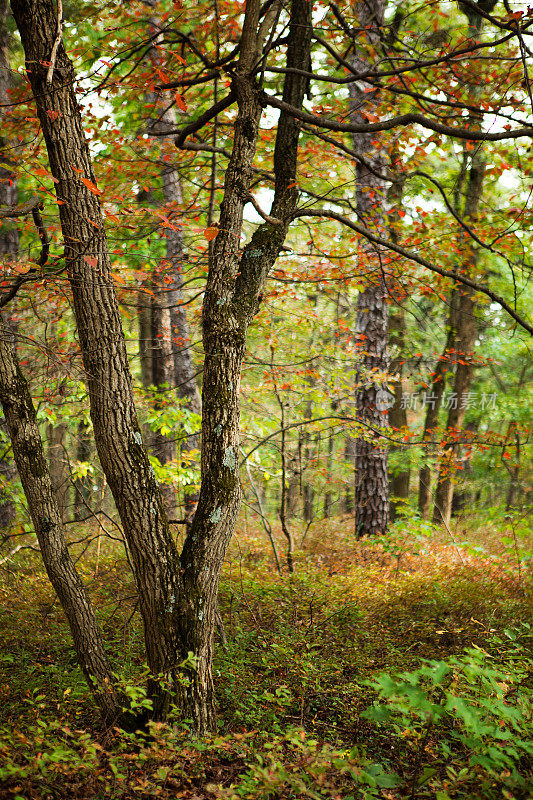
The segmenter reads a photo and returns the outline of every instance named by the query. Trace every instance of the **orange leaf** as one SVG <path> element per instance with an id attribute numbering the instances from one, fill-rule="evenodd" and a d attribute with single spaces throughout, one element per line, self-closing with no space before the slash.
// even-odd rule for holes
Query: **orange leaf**
<path id="1" fill-rule="evenodd" d="M 176 92 L 175 96 L 175 100 L 176 104 L 182 111 L 186 112 L 187 110 L 187 105 L 182 95 Z"/>
<path id="2" fill-rule="evenodd" d="M 98 259 L 95 257 L 84 256 L 84 260 L 91 266 L 95 269 L 98 263 Z"/>
<path id="3" fill-rule="evenodd" d="M 93 182 L 88 179 L 82 176 L 81 180 L 84 184 L 92 193 L 96 195 L 100 195 L 103 193 Z"/>
<path id="4" fill-rule="evenodd" d="M 210 241 L 216 238 L 219 232 L 219 228 L 212 226 L 214 227 L 209 227 L 204 230 L 203 233 L 205 237 L 208 241 Z"/>
<path id="5" fill-rule="evenodd" d="M 17 273 L 22 275 L 27 273 L 30 271 L 31 267 L 21 264 L 12 264 L 12 269 Z"/>

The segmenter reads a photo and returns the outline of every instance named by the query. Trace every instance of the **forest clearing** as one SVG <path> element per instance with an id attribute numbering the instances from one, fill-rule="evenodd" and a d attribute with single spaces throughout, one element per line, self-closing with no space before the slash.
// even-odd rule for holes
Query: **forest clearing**
<path id="1" fill-rule="evenodd" d="M 58 603 L 33 553 L 2 577 L 1 645 L 2 649 L 1 702 L 5 717 L 0 737 L 2 800 L 44 798 L 258 798 L 527 798 L 531 789 L 531 660 L 533 652 L 532 608 L 528 529 L 523 522 L 513 523 L 514 535 L 501 519 L 460 520 L 451 537 L 434 526 L 412 523 L 394 530 L 381 542 L 356 543 L 346 522 L 323 521 L 313 524 L 295 558 L 295 573 L 280 575 L 256 518 L 243 516 L 223 570 L 220 595 L 225 645 L 219 629 L 214 669 L 218 680 L 219 720 L 218 733 L 207 739 L 194 738 L 189 724 L 172 720 L 136 735 L 101 726 L 95 716 Z M 95 571 L 97 536 L 89 546 L 85 577 L 108 643 L 134 707 L 145 702 L 142 631 L 127 563 L 107 546 Z M 443 713 L 431 720 L 436 705 Z"/>

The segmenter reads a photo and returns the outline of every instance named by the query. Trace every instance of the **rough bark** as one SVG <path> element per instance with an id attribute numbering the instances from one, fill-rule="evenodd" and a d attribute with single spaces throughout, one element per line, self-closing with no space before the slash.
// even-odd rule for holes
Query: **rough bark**
<path id="1" fill-rule="evenodd" d="M 249 193 L 261 111 L 259 89 L 250 73 L 260 54 L 261 42 L 258 37 L 259 1 L 251 0 L 247 5 L 242 34 L 239 63 L 232 81 L 238 104 L 232 152 L 226 172 L 218 235 L 214 241 L 203 308 L 203 330 L 204 352 L 202 438 L 202 480 L 199 500 L 190 535 L 185 542 L 182 558 L 185 588 L 196 613 L 190 615 L 190 640 L 200 658 L 196 681 L 192 688 L 193 700 L 198 685 L 206 684 L 206 697 L 210 697 L 212 637 L 219 569 L 234 527 L 241 500 L 241 492 L 238 475 L 239 429 L 239 384 L 248 327 L 258 307 L 258 298 L 267 275 L 280 252 L 297 199 L 296 177 L 299 123 L 284 113 L 280 114 L 274 154 L 275 195 L 270 215 L 280 223 L 267 222 L 259 226 L 240 255 L 239 249 L 243 208 Z M 293 0 L 288 38 L 287 67 L 303 70 L 308 63 L 311 37 L 311 4 L 303 0 Z M 285 78 L 283 96 L 286 101 L 301 108 L 306 85 L 305 78 L 290 71 Z M 202 567 L 211 563 L 211 580 Z M 201 634 L 207 628 L 211 635 Z"/>
<path id="2" fill-rule="evenodd" d="M 9 448 L 3 448 L 4 452 L 0 458 L 0 531 L 8 531 L 17 516 L 10 486 L 16 477 L 16 468 L 11 458 Z M 0 206 L 16 206 L 18 201 L 17 178 L 12 166 L 11 152 L 13 143 L 1 136 L 0 141 Z M 9 9 L 8 0 L 0 0 L 0 121 L 5 112 L 1 107 L 9 104 L 10 71 L 8 31 L 7 26 L 7 16 Z M 2 273 L 9 271 L 9 261 L 15 259 L 18 253 L 19 238 L 16 223 L 4 219 L 0 228 L 0 266 Z M 0 425 L 4 428 L 4 423 L 0 420 Z"/>
<path id="3" fill-rule="evenodd" d="M 63 522 L 67 521 L 68 513 L 68 499 L 70 484 L 67 461 L 67 454 L 65 446 L 66 426 L 65 422 L 64 423 L 50 424 L 47 426 L 49 470 L 53 489 L 61 518 Z"/>
<path id="4" fill-rule="evenodd" d="M 88 476 L 83 478 L 77 478 L 74 483 L 75 491 L 73 518 L 78 520 L 86 517 L 91 510 L 91 498 L 92 494 L 91 487 L 94 483 L 94 478 Z M 77 461 L 81 463 L 89 463 L 92 450 L 91 445 L 92 441 L 89 435 L 87 422 L 82 421 L 78 424 L 77 431 L 76 456 Z"/>
<path id="5" fill-rule="evenodd" d="M 220 218 L 220 228 L 210 264 L 203 310 L 203 331 L 205 355 L 202 436 L 202 483 L 198 508 L 180 560 L 167 523 L 158 488 L 144 448 L 132 397 L 131 380 L 97 192 L 81 181 L 79 175 L 96 185 L 76 100 L 73 68 L 60 42 L 51 84 L 45 80 L 58 22 L 50 0 L 13 0 L 12 6 L 25 51 L 28 75 L 36 103 L 55 184 L 81 347 L 91 403 L 91 415 L 99 457 L 119 511 L 138 588 L 150 672 L 173 683 L 179 662 L 189 657 L 188 686 L 175 682 L 187 716 L 191 716 L 199 734 L 212 729 L 215 725 L 212 660 L 218 582 L 224 554 L 235 526 L 241 494 L 238 476 L 239 383 L 248 325 L 256 312 L 262 285 L 282 246 L 297 198 L 296 175 L 299 123 L 281 113 L 273 161 L 276 174 L 275 197 L 271 214 L 280 221 L 260 226 L 240 256 L 239 247 L 243 209 L 249 190 L 261 111 L 259 89 L 251 73 L 261 53 L 258 0 L 252 0 L 246 7 L 239 58 L 233 81 L 239 107 Z M 311 3 L 295 0 L 292 5 L 287 60 L 288 66 L 303 70 L 309 59 L 311 35 Z M 307 78 L 290 71 L 284 81 L 284 100 L 301 108 Z M 165 715 L 172 692 L 153 679 L 149 687 L 156 718 Z"/>
<path id="6" fill-rule="evenodd" d="M 147 658 L 151 673 L 171 679 L 184 650 L 178 634 L 181 625 L 180 602 L 180 562 L 162 505 L 161 497 L 143 445 L 132 394 L 132 385 L 117 299 L 110 271 L 110 262 L 99 199 L 96 184 L 75 91 L 75 74 L 61 41 L 59 45 L 51 82 L 47 82 L 48 66 L 58 27 L 56 11 L 50 0 L 14 0 L 11 4 L 25 52 L 27 72 L 35 100 L 55 185 L 80 343 L 90 398 L 91 412 L 97 452 L 120 515 L 135 575 L 144 627 Z M 153 680 L 150 686 L 155 716 L 164 715 L 169 699 L 168 691 Z"/>
<path id="7" fill-rule="evenodd" d="M 118 722 L 129 727 L 133 720 L 122 712 L 125 701 L 114 688 L 114 678 L 105 653 L 100 629 L 83 585 L 66 544 L 61 514 L 54 494 L 33 405 L 27 383 L 21 371 L 15 354 L 13 333 L 3 315 L 0 319 L 0 399 L 13 448 L 14 456 L 25 494 L 46 570 L 68 621 L 80 666 L 106 721 L 111 724 Z"/>
<path id="8" fill-rule="evenodd" d="M 359 436 L 356 441 L 355 466 L 356 473 L 355 490 L 356 536 L 385 533 L 389 523 L 389 490 L 387 449 L 379 443 L 375 432 L 388 424 L 387 404 L 380 401 L 386 388 L 386 377 L 389 367 L 387 343 L 388 335 L 388 292 L 381 259 L 383 251 L 364 239 L 360 244 L 360 266 L 366 272 L 363 290 L 359 294 L 357 303 L 356 340 L 360 354 L 356 400 L 357 418 L 374 433 Z M 376 134 L 353 134 L 353 147 L 356 154 L 356 204 L 358 216 L 368 228 L 381 232 L 385 230 L 385 214 L 386 182 L 380 177 L 386 173 L 386 158 Z M 380 30 L 383 23 L 384 0 L 356 0 L 355 15 L 360 33 L 366 44 L 377 50 L 380 40 Z M 379 102 L 376 90 L 363 81 L 350 82 L 351 122 L 365 122 L 364 114 L 377 112 Z M 356 73 L 368 71 L 369 60 L 362 48 L 358 52 L 356 43 L 356 54 L 351 62 Z"/>

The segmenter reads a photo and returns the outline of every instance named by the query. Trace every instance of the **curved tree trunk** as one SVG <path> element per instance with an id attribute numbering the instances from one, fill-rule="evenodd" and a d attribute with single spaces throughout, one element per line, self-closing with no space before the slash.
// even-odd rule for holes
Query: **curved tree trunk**
<path id="1" fill-rule="evenodd" d="M 66 545 L 62 516 L 55 497 L 34 409 L 27 383 L 19 367 L 14 348 L 14 338 L 8 323 L 2 315 L 0 319 L 0 398 L 19 474 L 21 479 L 46 570 L 69 623 L 79 664 L 107 723 L 112 724 L 119 723 L 129 727 L 133 722 L 131 716 L 122 712 L 127 702 L 114 688 L 115 679 L 106 656 L 99 626 L 81 580 Z"/>
<path id="2" fill-rule="evenodd" d="M 180 562 L 162 505 L 161 497 L 143 445 L 133 399 L 131 379 L 116 295 L 110 270 L 110 261 L 99 198 L 75 91 L 75 77 L 72 65 L 60 41 L 51 81 L 47 80 L 48 67 L 58 28 L 57 14 L 51 0 L 13 0 L 12 7 L 25 52 L 27 71 L 35 100 L 55 184 L 81 350 L 87 379 L 96 446 L 101 463 L 120 515 L 134 570 L 144 627 L 148 663 L 152 674 L 171 677 L 183 651 L 180 640 Z M 168 692 L 153 681 L 150 688 L 154 705 L 154 716 L 164 715 L 168 702 Z"/>

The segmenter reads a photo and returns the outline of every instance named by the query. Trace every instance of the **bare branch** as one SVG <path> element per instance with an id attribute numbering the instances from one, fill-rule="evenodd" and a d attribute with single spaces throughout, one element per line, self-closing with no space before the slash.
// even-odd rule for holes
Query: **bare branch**
<path id="1" fill-rule="evenodd" d="M 437 266 L 421 256 L 406 249 L 397 244 L 378 235 L 338 213 L 325 209 L 310 209 L 302 208 L 297 210 L 291 215 L 292 219 L 308 216 L 329 218 L 333 219 L 350 228 L 372 242 L 395 252 L 435 273 L 468 286 L 485 295 L 498 304 L 524 329 L 533 335 L 533 327 L 521 316 L 499 295 L 482 285 L 466 276 Z"/>

